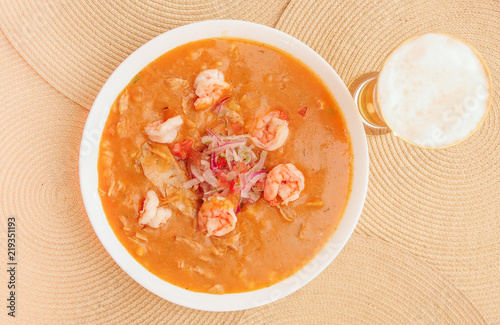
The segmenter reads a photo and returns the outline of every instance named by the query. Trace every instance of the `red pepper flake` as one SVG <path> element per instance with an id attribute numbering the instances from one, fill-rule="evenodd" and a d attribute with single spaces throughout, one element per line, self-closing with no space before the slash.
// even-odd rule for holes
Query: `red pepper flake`
<path id="1" fill-rule="evenodd" d="M 304 117 L 305 117 L 306 113 L 308 108 L 306 107 L 304 107 L 298 111 L 298 114 Z"/>
<path id="2" fill-rule="evenodd" d="M 286 121 L 290 121 L 289 120 L 287 116 L 284 112 L 280 111 L 279 112 L 279 118 Z"/>

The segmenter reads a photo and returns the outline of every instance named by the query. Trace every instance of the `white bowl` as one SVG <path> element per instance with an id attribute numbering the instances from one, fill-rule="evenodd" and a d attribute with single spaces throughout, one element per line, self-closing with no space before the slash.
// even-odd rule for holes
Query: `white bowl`
<path id="1" fill-rule="evenodd" d="M 368 153 L 365 132 L 359 115 L 349 92 L 342 80 L 327 62 L 309 47 L 293 37 L 270 27 L 248 22 L 227 20 L 200 22 L 177 28 L 160 35 L 143 45 L 122 62 L 109 78 L 99 93 L 88 116 L 83 134 L 80 151 L 80 182 L 84 204 L 92 225 L 98 237 L 109 254 L 124 271 L 145 288 L 159 296 L 174 303 L 191 308 L 210 311 L 229 311 L 246 309 L 263 305 L 287 296 L 309 282 L 330 264 L 344 246 L 355 228 L 362 210 L 367 190 L 368 176 Z M 327 86 L 335 98 L 344 115 L 352 143 L 354 160 L 353 165 L 352 188 L 344 214 L 336 231 L 324 248 L 302 269 L 292 276 L 267 288 L 243 293 L 219 295 L 189 291 L 166 282 L 148 271 L 130 255 L 114 234 L 105 215 L 98 192 L 98 172 L 97 168 L 99 145 L 103 129 L 113 102 L 134 76 L 151 62 L 166 52 L 176 47 L 189 42 L 213 37 L 233 37 L 261 42 L 280 49 L 290 54 L 308 66 Z"/>

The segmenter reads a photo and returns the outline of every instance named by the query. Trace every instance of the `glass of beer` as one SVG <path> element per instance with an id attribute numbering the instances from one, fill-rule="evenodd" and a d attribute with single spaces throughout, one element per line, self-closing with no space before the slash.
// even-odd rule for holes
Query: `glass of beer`
<path id="1" fill-rule="evenodd" d="M 355 79 L 349 87 L 362 118 L 368 134 L 380 134 L 391 132 L 410 144 L 425 148 L 445 148 L 461 142 L 473 134 L 485 119 L 491 100 L 492 81 L 487 66 L 478 52 L 465 42 L 451 35 L 434 33 L 428 33 L 408 39 L 394 49 L 386 59 L 379 73 L 369 73 Z"/>

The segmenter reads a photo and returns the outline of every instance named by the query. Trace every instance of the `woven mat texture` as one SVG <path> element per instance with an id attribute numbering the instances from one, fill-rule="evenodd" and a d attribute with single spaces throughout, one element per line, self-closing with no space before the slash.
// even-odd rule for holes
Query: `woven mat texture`
<path id="1" fill-rule="evenodd" d="M 82 0 L 0 0 L 0 7 L 0 98 L 0 251 L 6 252 L 6 218 L 14 214 L 17 221 L 19 264 L 18 313 L 15 321 L 0 310 L 0 324 L 122 324 L 164 323 L 181 324 L 309 324 L 330 323 L 353 324 L 500 324 L 500 94 L 500 1 L 433 0 L 371 1 L 238 1 Z M 103 83 L 124 58 L 150 39 L 174 27 L 205 19 L 242 19 L 275 27 L 300 39 L 324 57 L 347 83 L 363 73 L 378 70 L 382 61 L 395 46 L 410 36 L 425 32 L 446 32 L 465 39 L 482 54 L 491 71 L 494 91 L 492 105 L 485 122 L 475 135 L 457 146 L 441 150 L 425 150 L 410 146 L 390 134 L 368 136 L 371 163 L 368 196 L 362 216 L 355 233 L 337 259 L 319 276 L 304 288 L 277 302 L 247 311 L 216 313 L 191 310 L 168 302 L 150 293 L 125 274 L 108 255 L 95 235 L 85 212 L 79 191 L 78 172 L 79 144 L 88 110 Z M 8 283 L 7 272 L 0 272 L 0 283 Z M 7 287 L 3 284 L 0 297 L 7 297 Z M 0 263 L 6 264 L 6 255 L 1 253 Z"/>

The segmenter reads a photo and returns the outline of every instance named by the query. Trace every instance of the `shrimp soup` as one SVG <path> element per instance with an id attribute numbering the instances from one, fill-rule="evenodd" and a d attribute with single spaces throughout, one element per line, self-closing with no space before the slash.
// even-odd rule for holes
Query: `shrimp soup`
<path id="1" fill-rule="evenodd" d="M 152 273 L 177 286 L 194 291 L 220 294 L 250 291 L 269 286 L 294 274 L 316 255 L 332 236 L 341 218 L 349 195 L 352 172 L 352 151 L 348 131 L 340 109 L 324 84 L 309 69 L 292 57 L 267 45 L 236 39 L 217 38 L 192 42 L 169 51 L 143 69 L 122 92 L 114 103 L 105 126 L 100 146 L 98 166 L 100 198 L 108 221 L 119 240 L 134 258 Z"/>

